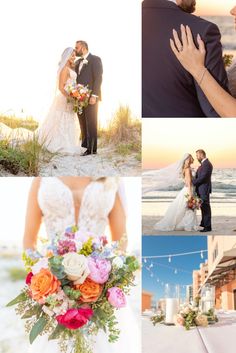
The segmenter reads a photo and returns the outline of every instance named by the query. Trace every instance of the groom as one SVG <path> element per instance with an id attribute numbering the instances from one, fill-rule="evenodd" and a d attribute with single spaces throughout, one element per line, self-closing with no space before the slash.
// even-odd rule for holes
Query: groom
<path id="1" fill-rule="evenodd" d="M 77 74 L 77 83 L 90 87 L 88 88 L 92 91 L 88 107 L 84 109 L 81 115 L 78 114 L 82 138 L 82 147 L 86 148 L 86 151 L 81 155 L 85 156 L 97 153 L 97 124 L 98 104 L 101 99 L 101 89 L 103 70 L 102 61 L 98 56 L 92 55 L 89 51 L 88 44 L 84 41 L 80 40 L 77 41 L 75 46 L 76 54 L 79 58 L 75 64 L 75 70 Z"/>
<path id="2" fill-rule="evenodd" d="M 143 22 L 142 28 L 143 68 L 143 78 L 142 82 L 143 96 L 143 117 L 218 117 L 218 115 L 211 106 L 197 83 L 193 78 L 180 64 L 173 53 L 170 47 L 170 40 L 173 36 L 173 29 L 177 29 L 179 36 L 181 24 L 188 25 L 191 29 L 196 42 L 198 32 L 205 43 L 207 52 L 206 59 L 206 66 L 209 71 L 222 87 L 227 90 L 228 81 L 222 58 L 221 36 L 218 27 L 214 24 L 192 14 L 195 10 L 196 0 L 143 0 L 142 20 Z"/>
<path id="3" fill-rule="evenodd" d="M 193 183 L 196 188 L 197 195 L 201 198 L 202 202 L 201 208 L 202 218 L 200 226 L 204 228 L 199 231 L 202 232 L 209 232 L 212 230 L 211 221 L 211 215 L 210 196 L 212 189 L 211 177 L 212 175 L 213 167 L 211 163 L 208 159 L 204 150 L 200 149 L 196 151 L 196 155 L 197 159 L 201 165 L 198 169 L 196 175 L 195 179 L 193 179 Z"/>

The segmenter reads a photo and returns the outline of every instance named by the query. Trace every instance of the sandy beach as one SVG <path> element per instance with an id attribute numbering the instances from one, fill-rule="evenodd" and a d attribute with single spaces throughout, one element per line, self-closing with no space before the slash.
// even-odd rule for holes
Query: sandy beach
<path id="1" fill-rule="evenodd" d="M 154 228 L 155 223 L 159 221 L 162 217 L 148 216 L 143 216 L 142 219 L 142 229 L 143 235 L 161 235 L 159 236 L 166 235 L 178 235 L 176 236 L 184 235 L 188 236 L 189 235 L 193 236 L 194 235 L 209 235 L 216 236 L 220 235 L 231 236 L 236 236 L 236 217 L 219 216 L 213 217 L 213 221 L 212 225 L 213 229 L 212 232 L 207 233 L 195 232 L 176 231 L 168 232 L 157 232 Z M 198 216 L 199 223 L 200 225 L 200 216 Z M 201 229 L 203 228 L 198 228 Z"/>
<path id="2" fill-rule="evenodd" d="M 65 176 L 69 175 L 74 176 L 94 176 L 98 177 L 103 176 L 140 176 L 141 170 L 141 162 L 137 158 L 137 153 L 132 153 L 124 156 L 119 154 L 110 146 L 99 148 L 97 155 L 82 156 L 78 155 L 56 155 L 48 162 L 41 162 L 39 169 L 39 176 Z M 7 171 L 0 165 L 0 177 L 23 176 L 27 176 L 25 173 L 21 173 L 14 175 Z"/>
<path id="3" fill-rule="evenodd" d="M 76 176 L 94 176 L 98 177 L 103 176 L 139 176 L 141 169 L 141 162 L 136 159 L 136 154 L 130 154 L 126 156 L 119 155 L 111 146 L 106 146 L 108 147 L 98 148 L 98 152 L 97 155 L 81 156 L 80 155 L 68 156 L 59 155 L 54 157 L 49 163 L 41 163 L 39 175 L 42 176 L 63 176 L 67 175 Z"/>

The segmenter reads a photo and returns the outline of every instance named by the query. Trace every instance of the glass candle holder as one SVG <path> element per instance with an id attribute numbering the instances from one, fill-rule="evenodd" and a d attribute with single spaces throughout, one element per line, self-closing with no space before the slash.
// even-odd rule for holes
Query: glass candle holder
<path id="1" fill-rule="evenodd" d="M 166 302 L 165 309 L 165 322 L 167 325 L 171 325 L 174 324 L 175 318 L 178 313 L 179 307 L 180 294 L 179 285 L 174 285 L 166 284 L 165 287 L 165 304 Z"/>
<path id="2" fill-rule="evenodd" d="M 206 285 L 202 287 L 201 294 L 201 310 L 203 313 L 207 313 L 210 310 L 214 310 L 215 306 L 215 287 L 208 284 L 206 284 Z"/>

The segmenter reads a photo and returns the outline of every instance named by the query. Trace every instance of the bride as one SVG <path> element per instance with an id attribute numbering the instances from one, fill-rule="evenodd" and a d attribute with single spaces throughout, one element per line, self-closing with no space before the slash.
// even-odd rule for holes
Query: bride
<path id="1" fill-rule="evenodd" d="M 170 43 L 172 50 L 177 58 L 183 66 L 194 78 L 217 113 L 222 117 L 236 117 L 236 62 L 232 65 L 228 71 L 230 89 L 233 96 L 232 96 L 222 88 L 209 72 L 205 66 L 205 60 L 206 52 L 204 43 L 198 34 L 197 40 L 199 48 L 197 48 L 194 42 L 191 30 L 188 26 L 181 25 L 181 42 L 175 29 L 173 32 L 174 40 L 170 38 Z M 236 18 L 236 6 L 229 12 Z"/>
<path id="2" fill-rule="evenodd" d="M 79 148 L 80 132 L 79 123 L 77 114 L 73 110 L 73 104 L 67 102 L 68 95 L 64 88 L 66 84 L 72 81 L 76 82 L 77 73 L 74 70 L 74 62 L 76 57 L 75 50 L 69 47 L 63 51 L 59 65 L 57 75 L 57 91 L 48 113 L 45 119 L 39 128 L 34 133 L 24 128 L 11 129 L 2 123 L 0 123 L 0 139 L 6 138 L 19 143 L 28 141 L 36 138 L 40 144 L 44 146 L 49 152 L 54 153 L 74 154 L 82 152 L 80 146 Z"/>
<path id="3" fill-rule="evenodd" d="M 163 231 L 166 232 L 178 230 L 181 231 L 198 231 L 197 223 L 197 219 L 196 210 L 192 210 L 187 208 L 187 201 L 191 199 L 194 195 L 194 187 L 192 182 L 193 176 L 193 171 L 191 170 L 191 166 L 194 160 L 191 154 L 185 154 L 183 158 L 179 161 L 163 169 L 158 170 L 155 172 L 154 179 L 156 183 L 157 189 L 161 189 L 179 184 L 179 179 L 182 179 L 184 182 L 184 186 L 170 205 L 167 210 L 164 217 L 157 223 L 155 224 L 154 228 L 159 231 Z M 147 171 L 146 175 L 150 173 Z M 147 189 L 146 192 L 151 190 Z"/>
<path id="4" fill-rule="evenodd" d="M 38 232 L 43 219 L 48 239 L 52 241 L 55 235 L 63 235 L 64 231 L 68 226 L 77 224 L 81 232 L 89 233 L 95 236 L 100 236 L 104 234 L 107 225 L 109 225 L 111 233 L 112 240 L 116 241 L 121 240 L 126 231 L 126 207 L 123 187 L 118 178 L 102 178 L 92 179 L 88 177 L 68 177 L 52 178 L 35 178 L 33 182 L 29 195 L 25 226 L 24 241 L 24 249 L 36 249 Z M 102 332 L 98 334 L 93 345 L 93 353 L 107 353 L 130 352 L 139 353 L 138 331 L 137 320 L 129 307 L 116 312 L 121 332 L 120 339 L 115 343 L 108 343 L 106 335 Z M 60 351 L 56 341 L 48 341 L 46 336 L 42 336 L 37 338 L 28 351 L 28 353 L 59 353 Z M 125 248 L 126 244 L 125 238 L 123 243 Z"/>

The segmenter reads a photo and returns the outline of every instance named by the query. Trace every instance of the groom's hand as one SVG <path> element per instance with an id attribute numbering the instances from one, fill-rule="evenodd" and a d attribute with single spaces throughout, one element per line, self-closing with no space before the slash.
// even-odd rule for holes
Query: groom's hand
<path id="1" fill-rule="evenodd" d="M 97 98 L 93 96 L 91 96 L 89 102 L 90 105 L 92 105 L 96 104 L 97 100 Z"/>

